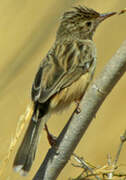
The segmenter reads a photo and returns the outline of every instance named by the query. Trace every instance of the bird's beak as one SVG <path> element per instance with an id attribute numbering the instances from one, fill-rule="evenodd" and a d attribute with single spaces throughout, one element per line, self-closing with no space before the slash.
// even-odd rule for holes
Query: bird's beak
<path id="1" fill-rule="evenodd" d="M 111 13 L 100 14 L 99 18 L 98 16 L 99 22 L 99 23 L 103 21 L 107 18 L 112 16 L 116 14 L 116 12 L 109 12 Z"/>

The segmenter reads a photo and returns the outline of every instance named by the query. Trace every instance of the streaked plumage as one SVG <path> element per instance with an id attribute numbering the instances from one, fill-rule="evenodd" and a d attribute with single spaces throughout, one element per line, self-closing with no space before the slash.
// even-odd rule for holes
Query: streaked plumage
<path id="1" fill-rule="evenodd" d="M 42 80 L 38 82 L 38 74 L 36 77 L 34 85 L 33 83 L 32 92 L 32 97 L 33 101 L 40 101 L 38 102 L 43 103 L 45 102 L 51 97 L 55 94 L 58 93 L 65 88 L 70 86 L 73 82 L 77 81 L 82 75 L 88 73 L 95 60 L 96 55 L 95 54 L 95 47 L 94 43 L 90 40 L 84 40 L 82 41 L 76 40 L 72 41 L 68 41 L 60 43 L 61 42 L 56 42 L 53 48 L 48 52 L 47 56 L 42 62 L 38 71 L 39 77 Z"/>
<path id="2" fill-rule="evenodd" d="M 108 17 L 115 14 L 115 13 L 102 14 L 102 15 L 95 11 L 86 7 L 75 7 L 73 11 L 65 12 L 61 19 L 61 23 L 57 31 L 56 40 L 54 44 L 47 54 L 47 55 L 42 61 L 40 65 L 37 73 L 34 80 L 32 88 L 32 100 L 34 104 L 34 111 L 30 123 L 23 140 L 20 146 L 15 158 L 14 165 L 15 170 L 21 172 L 24 176 L 30 169 L 32 164 L 35 157 L 36 149 L 40 132 L 48 118 L 49 114 L 53 111 L 58 112 L 56 111 L 62 110 L 68 106 L 71 102 L 80 100 L 89 84 L 93 76 L 96 65 L 96 50 L 95 45 L 92 39 L 95 30 L 99 23 Z"/>

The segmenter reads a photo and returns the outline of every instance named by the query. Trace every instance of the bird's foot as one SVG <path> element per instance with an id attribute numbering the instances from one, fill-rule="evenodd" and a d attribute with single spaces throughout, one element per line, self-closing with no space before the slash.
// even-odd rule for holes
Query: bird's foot
<path id="1" fill-rule="evenodd" d="M 45 130 L 47 134 L 48 141 L 51 146 L 55 146 L 56 144 L 57 137 L 51 134 L 48 129 L 47 124 L 45 124 Z"/>

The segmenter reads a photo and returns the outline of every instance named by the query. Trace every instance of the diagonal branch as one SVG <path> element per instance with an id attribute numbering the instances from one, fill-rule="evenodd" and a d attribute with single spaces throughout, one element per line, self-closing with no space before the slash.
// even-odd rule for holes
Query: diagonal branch
<path id="1" fill-rule="evenodd" d="M 96 113 L 104 101 L 107 96 L 111 91 L 115 85 L 126 71 L 126 41 L 125 41 L 116 53 L 103 69 L 99 76 L 88 89 L 83 98 L 80 104 L 81 112 L 82 113 L 76 114 L 75 111 L 59 136 L 57 140 L 56 146 L 57 148 L 53 147 L 49 150 L 46 156 L 44 161 L 40 167 L 33 180 L 55 180 L 70 158 L 71 155 L 75 149 L 83 135 L 84 135 L 89 125 L 95 116 Z"/>

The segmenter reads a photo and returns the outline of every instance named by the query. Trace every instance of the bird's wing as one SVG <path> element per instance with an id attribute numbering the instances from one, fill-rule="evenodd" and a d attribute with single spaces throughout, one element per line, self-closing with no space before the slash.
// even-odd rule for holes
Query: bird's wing
<path id="1" fill-rule="evenodd" d="M 55 48 L 52 52 L 50 52 L 42 62 L 35 77 L 32 88 L 32 99 L 33 101 L 37 101 L 41 103 L 43 103 L 62 89 L 69 86 L 74 82 L 83 74 L 87 72 L 92 64 L 93 60 L 86 55 L 82 50 L 82 46 L 80 51 L 76 52 L 77 48 L 78 47 L 72 47 L 74 46 L 68 47 L 71 45 L 65 45 L 64 48 L 62 44 L 62 50 L 59 51 L 60 48 L 58 49 Z M 69 51 L 65 50 L 69 48 Z"/>

